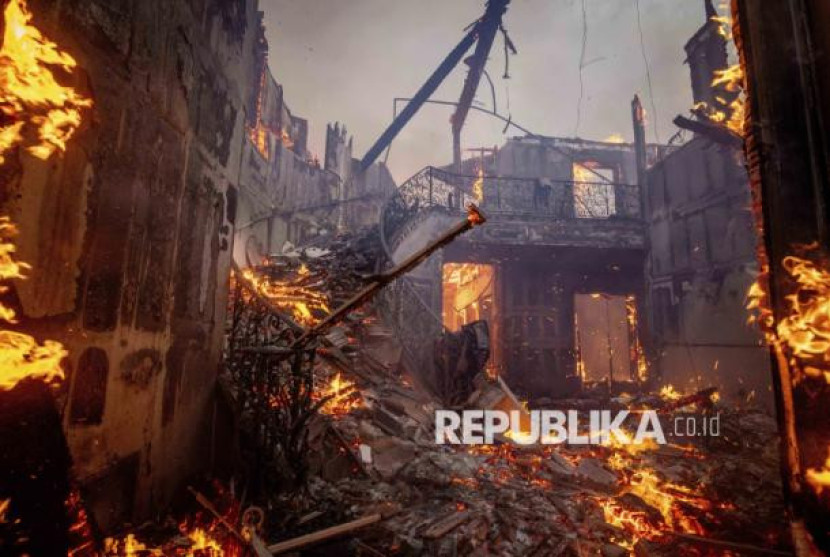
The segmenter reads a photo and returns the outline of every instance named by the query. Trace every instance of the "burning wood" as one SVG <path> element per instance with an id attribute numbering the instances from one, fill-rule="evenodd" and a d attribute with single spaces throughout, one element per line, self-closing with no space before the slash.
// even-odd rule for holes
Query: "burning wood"
<path id="1" fill-rule="evenodd" d="M 316 324 L 320 319 L 320 315 L 330 313 L 328 296 L 320 292 L 321 284 L 317 281 L 310 281 L 308 267 L 300 266 L 291 276 L 284 278 L 268 277 L 262 269 L 258 272 L 253 269 L 245 269 L 241 271 L 243 278 L 254 288 L 256 292 L 293 317 L 295 321 L 302 325 L 309 326 Z"/>
<path id="2" fill-rule="evenodd" d="M 341 378 L 341 374 L 338 371 L 324 388 L 315 391 L 314 398 L 323 402 L 320 411 L 325 414 L 333 415 L 337 416 L 346 414 L 357 408 L 362 407 L 362 400 L 356 386 L 353 382 Z"/>
<path id="3" fill-rule="evenodd" d="M 750 320 L 758 323 L 771 346 L 786 346 L 791 354 L 790 363 L 796 373 L 793 379 L 796 383 L 806 378 L 818 379 L 830 383 L 830 310 L 830 273 L 811 260 L 789 255 L 782 262 L 783 269 L 789 274 L 795 285 L 795 291 L 786 297 L 789 312 L 776 322 L 767 302 L 767 295 L 760 278 L 749 288 L 747 308 L 751 313 Z"/>

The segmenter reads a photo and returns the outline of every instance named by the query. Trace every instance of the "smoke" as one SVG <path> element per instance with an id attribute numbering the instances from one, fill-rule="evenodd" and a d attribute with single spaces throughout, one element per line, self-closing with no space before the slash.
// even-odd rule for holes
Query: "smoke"
<path id="1" fill-rule="evenodd" d="M 485 0 L 349 0 L 261 0 L 270 48 L 270 66 L 278 82 L 285 86 L 286 100 L 293 113 L 310 120 L 310 149 L 322 158 L 326 122 L 343 121 L 355 138 L 355 157 L 361 157 L 392 119 L 393 97 L 411 97 L 462 36 L 464 28 L 482 13 Z M 564 136 L 573 135 L 579 92 L 579 67 L 583 27 L 580 0 L 513 0 L 504 22 L 520 53 L 510 60 L 510 79 L 502 79 L 504 68 L 503 42 L 497 37 L 487 68 L 495 84 L 498 110 L 526 128 L 543 135 Z M 599 140 L 617 132 L 631 141 L 630 99 L 638 92 L 648 110 L 651 105 L 637 24 L 634 0 L 585 0 L 588 35 L 582 75 L 584 88 L 579 136 Z M 649 115 L 649 126 L 656 124 L 660 139 L 665 141 L 676 131 L 670 120 L 691 106 L 690 83 L 683 45 L 704 22 L 704 4 L 698 0 L 640 0 L 643 39 L 649 60 L 658 120 Z M 396 139 L 389 157 L 389 166 L 399 182 L 428 164 L 445 164 L 451 160 L 450 107 L 425 106 Z M 473 110 L 461 138 L 465 149 L 503 144 L 503 124 Z M 467 67 L 459 66 L 432 98 L 457 101 Z M 483 106 L 492 107 L 490 87 L 484 79 L 476 97 Z M 649 128 L 649 141 L 655 137 Z"/>

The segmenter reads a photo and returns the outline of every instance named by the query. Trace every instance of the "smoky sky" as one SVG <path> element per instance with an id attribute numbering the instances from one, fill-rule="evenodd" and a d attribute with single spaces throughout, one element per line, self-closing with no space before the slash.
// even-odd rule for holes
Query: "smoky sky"
<path id="1" fill-rule="evenodd" d="M 665 142 L 677 131 L 670 121 L 678 114 L 687 112 L 692 103 L 689 73 L 682 46 L 705 21 L 703 0 L 638 0 L 642 32 L 638 28 L 637 0 L 513 0 L 503 21 L 519 53 L 510 59 L 510 79 L 504 79 L 503 42 L 498 36 L 486 68 L 495 85 L 497 110 L 536 134 L 601 140 L 615 133 L 632 140 L 630 101 L 638 93 L 649 115 L 648 140 Z M 463 29 L 483 13 L 485 0 L 259 0 L 264 13 L 270 66 L 276 80 L 284 86 L 286 101 L 293 114 L 309 119 L 309 149 L 322 159 L 326 123 L 338 121 L 345 125 L 354 139 L 354 156 L 360 158 L 391 121 L 394 97 L 411 97 L 463 35 Z M 450 107 L 426 105 L 396 138 L 387 162 L 398 183 L 428 164 L 439 165 L 451 162 Z M 507 136 L 521 135 L 515 128 L 503 133 L 504 124 L 472 110 L 462 136 L 463 149 L 502 145 Z M 460 64 L 431 98 L 457 101 L 467 66 Z M 475 103 L 491 109 L 493 101 L 489 85 L 483 79 Z M 583 61 L 581 117 L 577 128 L 583 36 L 586 44 Z M 649 89 L 641 37 L 651 77 L 653 104 Z"/>

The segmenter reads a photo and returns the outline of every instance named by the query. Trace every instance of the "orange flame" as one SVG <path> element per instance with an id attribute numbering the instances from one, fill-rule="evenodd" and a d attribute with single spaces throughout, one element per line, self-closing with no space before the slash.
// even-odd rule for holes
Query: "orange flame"
<path id="1" fill-rule="evenodd" d="M 746 122 L 746 103 L 743 71 L 740 64 L 735 64 L 724 70 L 716 70 L 711 85 L 715 87 L 719 87 L 724 91 L 736 94 L 735 98 L 730 101 L 721 97 L 716 97 L 715 107 L 703 102 L 696 104 L 693 108 L 693 112 L 704 115 L 711 121 L 726 126 L 729 130 L 742 137 L 746 134 L 745 126 Z M 717 15 L 709 19 L 717 25 L 717 32 L 728 41 L 734 41 L 732 17 L 728 15 L 721 16 Z"/>
<path id="2" fill-rule="evenodd" d="M 794 377 L 797 382 L 805 376 L 824 380 L 830 384 L 830 272 L 809 260 L 793 256 L 783 258 L 782 267 L 795 280 L 795 292 L 785 297 L 789 313 L 776 323 L 773 315 L 769 308 L 766 291 L 758 280 L 752 284 L 748 293 L 747 309 L 752 312 L 750 321 L 758 321 L 770 345 L 786 345 L 789 349 L 792 357 L 790 362 L 797 373 Z"/>
<path id="3" fill-rule="evenodd" d="M 224 557 L 226 552 L 221 543 L 206 530 L 198 527 L 182 533 L 190 543 L 190 547 L 177 549 L 175 554 L 184 557 Z M 132 557 L 146 556 L 161 557 L 171 554 L 165 552 L 163 548 L 157 547 L 152 548 L 141 542 L 133 533 L 129 533 L 123 539 L 111 538 L 104 539 L 105 556 Z"/>
<path id="4" fill-rule="evenodd" d="M 622 134 L 618 133 L 613 133 L 602 140 L 602 141 L 606 143 L 621 144 L 625 143 L 625 139 Z"/>
<path id="5" fill-rule="evenodd" d="M 482 168 L 478 169 L 477 177 L 473 184 L 473 192 L 475 199 L 476 203 L 480 204 L 484 199 L 484 172 Z"/>
<path id="6" fill-rule="evenodd" d="M 358 393 L 356 385 L 352 382 L 342 378 L 340 373 L 336 373 L 327 386 L 314 395 L 314 399 L 321 400 L 330 397 L 330 399 L 324 403 L 320 410 L 324 414 L 339 416 L 347 414 L 363 405 L 362 400 Z"/>
<path id="7" fill-rule="evenodd" d="M 788 344 L 794 356 L 806 361 L 814 360 L 824 369 L 823 374 L 830 384 L 830 272 L 819 267 L 811 261 L 792 256 L 788 256 L 782 262 L 782 266 L 795 280 L 797 284 L 796 292 L 785 297 L 789 306 L 789 315 L 780 321 L 777 326 L 777 335 Z M 818 369 L 811 366 L 805 366 L 805 371 L 809 374 L 823 375 Z"/>
<path id="8" fill-rule="evenodd" d="M 26 124 L 35 125 L 40 143 L 27 147 L 28 152 L 44 160 L 57 150 L 64 151 L 67 142 L 81 123 L 81 109 L 91 107 L 93 102 L 71 88 L 59 84 L 51 68 L 58 68 L 69 72 L 78 65 L 73 57 L 59 49 L 56 44 L 45 38 L 37 28 L 31 25 L 32 17 L 23 0 L 11 0 L 4 13 L 5 27 L 3 42 L 0 52 L 0 110 L 6 120 L 12 122 L 0 128 L 0 164 L 4 163 L 4 155 L 23 140 L 22 133 Z"/>
<path id="9" fill-rule="evenodd" d="M 659 394 L 661 398 L 667 401 L 674 401 L 678 400 L 683 396 L 680 392 L 679 393 L 671 383 L 662 387 Z"/>
<path id="10" fill-rule="evenodd" d="M 242 275 L 246 280 L 259 294 L 290 314 L 298 323 L 308 326 L 313 325 L 319 320 L 313 312 L 330 312 L 327 296 L 297 281 L 277 281 L 259 275 L 252 269 L 248 268 L 242 271 Z M 306 276 L 310 273 L 307 268 L 302 267 L 298 273 L 301 278 Z"/>
<path id="11" fill-rule="evenodd" d="M 648 366 L 643 347 L 639 339 L 638 328 L 638 324 L 639 318 L 635 296 L 626 296 L 625 303 L 630 338 L 634 340 L 631 344 L 631 358 L 636 364 L 637 379 L 644 382 L 648 377 Z"/>
<path id="12" fill-rule="evenodd" d="M 20 381 L 26 378 L 36 378 L 48 381 L 55 379 L 63 379 L 63 373 L 59 362 L 68 354 L 61 343 L 48 340 L 41 345 L 32 337 L 23 333 L 0 329 L 0 389 L 11 389 Z M 0 217 L 0 281 L 24 278 L 23 272 L 30 268 L 26 264 L 15 261 L 13 255 L 15 248 L 9 238 L 17 233 L 16 228 L 7 217 Z M 14 323 L 16 315 L 13 309 L 6 306 L 0 302 L 0 320 Z M 7 286 L 0 285 L 0 295 L 8 290 Z"/>

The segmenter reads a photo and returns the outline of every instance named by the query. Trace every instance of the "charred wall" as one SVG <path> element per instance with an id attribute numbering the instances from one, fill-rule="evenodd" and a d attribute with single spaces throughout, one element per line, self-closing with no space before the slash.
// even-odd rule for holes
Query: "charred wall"
<path id="1" fill-rule="evenodd" d="M 648 259 L 650 318 L 656 360 L 664 381 L 685 388 L 719 386 L 722 394 L 732 400 L 753 399 L 771 404 L 768 357 L 758 330 L 747 324 L 746 295 L 758 272 L 755 250 L 757 235 L 750 210 L 749 186 L 740 151 L 713 143 L 704 137 L 696 137 L 649 169 L 647 199 L 650 248 Z"/>
<path id="2" fill-rule="evenodd" d="M 168 502 L 183 478 L 209 465 L 207 437 L 223 324 L 240 158 L 245 135 L 244 121 L 255 78 L 252 60 L 260 32 L 255 0 L 128 1 L 124 0 L 30 0 L 36 25 L 77 59 L 81 77 L 73 85 L 93 99 L 94 105 L 65 151 L 44 161 L 20 151 L 3 176 L 4 210 L 19 224 L 18 255 L 35 269 L 30 279 L 14 285 L 23 318 L 22 326 L 65 343 L 69 351 L 64 424 L 78 479 L 88 488 L 91 506 L 102 528 L 146 515 Z"/>

